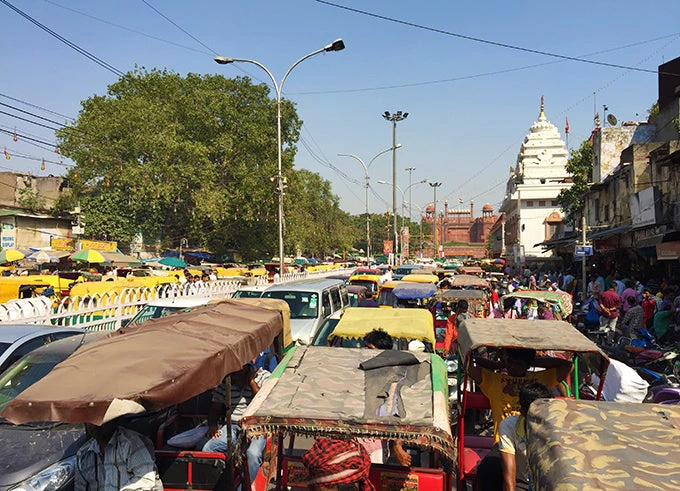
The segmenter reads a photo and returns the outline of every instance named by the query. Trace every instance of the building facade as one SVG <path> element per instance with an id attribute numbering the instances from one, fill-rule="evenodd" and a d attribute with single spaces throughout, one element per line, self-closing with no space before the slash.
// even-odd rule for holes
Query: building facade
<path id="1" fill-rule="evenodd" d="M 507 182 L 505 196 L 500 211 L 505 214 L 504 235 L 504 247 L 506 259 L 513 264 L 518 265 L 525 263 L 541 263 L 548 262 L 554 258 L 552 251 L 547 251 L 539 244 L 563 233 L 564 227 L 563 218 L 557 199 L 561 190 L 568 188 L 571 184 L 570 177 L 566 170 L 568 152 L 557 128 L 546 119 L 544 108 L 544 100 L 542 96 L 539 118 L 531 127 L 522 144 L 514 167 L 510 167 L 510 175 Z"/>

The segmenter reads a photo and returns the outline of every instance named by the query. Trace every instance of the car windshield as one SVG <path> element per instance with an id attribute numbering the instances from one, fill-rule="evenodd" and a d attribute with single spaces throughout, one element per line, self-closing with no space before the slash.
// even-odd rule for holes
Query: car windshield
<path id="1" fill-rule="evenodd" d="M 263 295 L 261 291 L 259 291 L 239 290 L 234 293 L 233 298 L 259 298 Z"/>
<path id="2" fill-rule="evenodd" d="M 349 301 L 349 305 L 353 307 L 354 307 L 358 306 L 359 298 L 359 297 L 358 293 L 352 292 L 348 292 Z"/>
<path id="3" fill-rule="evenodd" d="M 329 318 L 324 321 L 317 334 L 312 342 L 312 346 L 328 346 L 328 339 L 329 335 L 333 332 L 336 326 L 339 322 L 339 319 L 335 319 Z"/>
<path id="4" fill-rule="evenodd" d="M 34 353 L 30 353 L 19 360 L 0 375 L 0 412 L 18 395 L 50 372 L 54 366 L 67 358 L 72 353 L 72 351 L 56 353 L 52 352 L 39 354 Z"/>
<path id="5" fill-rule="evenodd" d="M 186 311 L 191 310 L 181 307 L 176 307 L 166 306 L 164 307 L 147 305 L 141 309 L 131 321 L 129 325 L 136 325 L 144 323 L 150 319 L 154 319 L 164 317 L 172 313 L 182 311 Z"/>
<path id="6" fill-rule="evenodd" d="M 0 343 L 0 355 L 2 355 L 11 345 L 11 343 Z"/>
<path id="7" fill-rule="evenodd" d="M 265 292 L 264 297 L 284 300 L 288 303 L 290 310 L 290 319 L 318 318 L 318 294 L 310 292 L 288 291 L 274 291 L 272 292 Z"/>

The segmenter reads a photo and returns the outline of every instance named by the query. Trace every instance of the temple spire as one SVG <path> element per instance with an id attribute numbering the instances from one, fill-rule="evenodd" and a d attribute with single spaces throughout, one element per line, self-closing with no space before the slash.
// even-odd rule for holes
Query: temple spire
<path id="1" fill-rule="evenodd" d="M 546 117 L 544 111 L 544 97 L 542 94 L 541 98 L 540 113 L 538 119 L 538 121 L 546 121 Z"/>

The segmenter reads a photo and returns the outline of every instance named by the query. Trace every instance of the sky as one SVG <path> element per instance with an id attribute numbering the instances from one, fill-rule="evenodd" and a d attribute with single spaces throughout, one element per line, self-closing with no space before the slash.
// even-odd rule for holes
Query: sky
<path id="1" fill-rule="evenodd" d="M 56 141 L 52 130 L 13 117 L 17 116 L 52 127 L 78 115 L 81 100 L 102 93 L 118 76 L 80 54 L 11 9 L 8 3 L 117 70 L 125 73 L 136 66 L 166 68 L 178 73 L 222 74 L 228 77 L 246 76 L 271 85 L 265 72 L 251 64 L 216 65 L 214 55 L 259 60 L 279 80 L 296 60 L 342 37 L 346 50 L 318 55 L 302 62 L 291 72 L 283 88 L 283 96 L 295 102 L 303 124 L 295 166 L 317 172 L 330 181 L 343 209 L 353 214 L 364 213 L 364 171 L 358 161 L 337 154 L 355 154 L 367 163 L 378 153 L 392 146 L 392 124 L 381 117 L 385 111 L 410 113 L 397 127 L 397 183 L 412 206 L 413 217 L 434 198 L 431 187 L 418 181 L 442 182 L 436 193 L 439 204 L 475 201 L 476 215 L 487 201 L 497 210 L 501 204 L 510 167 L 515 164 L 521 142 L 538 115 L 542 94 L 547 118 L 564 134 L 565 120 L 569 118 L 569 148 L 576 147 L 591 134 L 595 109 L 602 115 L 604 104 L 619 121 L 646 120 L 648 108 L 657 100 L 657 66 L 680 55 L 680 3 L 676 0 L 615 0 L 551 2 L 531 0 L 470 2 L 447 0 L 420 2 L 401 0 L 242 0 L 124 0 L 95 2 L 84 0 L 0 0 L 4 44 L 0 54 L 0 128 L 0 145 L 12 159 L 0 159 L 3 169 L 42 175 L 62 175 L 71 162 L 55 153 L 52 147 L 18 138 L 14 142 L 13 132 L 47 143 Z M 392 152 L 377 157 L 370 168 L 369 211 L 383 214 L 391 206 Z M 567 60 L 535 51 L 595 62 Z M 414 167 L 410 185 L 408 167 Z"/>

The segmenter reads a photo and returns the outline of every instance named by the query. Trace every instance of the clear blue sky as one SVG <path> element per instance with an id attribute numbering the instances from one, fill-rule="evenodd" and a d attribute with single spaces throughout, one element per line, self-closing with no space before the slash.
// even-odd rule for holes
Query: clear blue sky
<path id="1" fill-rule="evenodd" d="M 486 201 L 499 208 L 510 166 L 514 164 L 522 139 L 538 114 L 540 96 L 545 95 L 547 117 L 564 132 L 565 117 L 569 118 L 571 148 L 587 138 L 593 126 L 593 91 L 600 114 L 605 103 L 620 121 L 646 118 L 647 110 L 657 98 L 657 75 L 571 61 L 471 41 L 332 7 L 313 0 L 221 1 L 146 0 L 210 49 L 205 48 L 139 0 L 98 1 L 72 0 L 7 0 L 43 24 L 122 71 L 138 66 L 166 68 L 181 73 L 221 73 L 227 76 L 244 75 L 236 67 L 215 65 L 212 50 L 224 56 L 250 58 L 265 64 L 279 80 L 293 61 L 341 36 L 347 49 L 306 60 L 292 72 L 284 88 L 284 95 L 295 102 L 304 125 L 295 166 L 315 171 L 331 181 L 344 209 L 352 213 L 364 212 L 363 185 L 347 181 L 328 165 L 335 166 L 352 179 L 363 182 L 363 171 L 355 160 L 337 157 L 337 153 L 354 153 L 367 160 L 392 144 L 391 124 L 380 117 L 384 111 L 407 111 L 409 118 L 398 125 L 398 184 L 404 188 L 409 184 L 405 167 L 414 166 L 413 181 L 426 179 L 444 182 L 437 195 L 452 202 L 475 200 L 477 212 Z M 588 55 L 590 60 L 654 70 L 660 64 L 680 55 L 680 3 L 676 0 L 615 0 L 556 2 L 530 0 L 471 2 L 443 0 L 420 2 L 401 0 L 334 0 L 338 4 L 440 30 L 573 57 Z M 4 44 L 1 53 L 0 92 L 66 115 L 77 115 L 80 101 L 93 94 L 102 94 L 117 77 L 55 39 L 0 2 Z M 371 212 L 384 212 L 391 201 L 391 189 L 376 180 L 391 180 L 391 154 L 376 159 L 370 171 L 372 184 L 384 202 L 371 193 Z M 0 145 L 10 152 L 59 161 L 58 155 L 0 133 Z M 40 174 L 61 174 L 65 168 L 49 162 L 41 173 L 39 161 L 14 157 L 0 168 Z M 0 114 L 0 126 L 54 142 L 52 131 Z M 423 206 L 433 198 L 429 185 L 413 186 L 413 203 Z M 0 101 L 60 122 L 65 119 L 2 97 Z M 88 17 L 84 14 L 181 45 L 172 45 Z M 253 65 L 240 65 L 255 78 L 266 82 L 266 75 Z M 1 111 L 17 113 L 1 105 Z"/>

